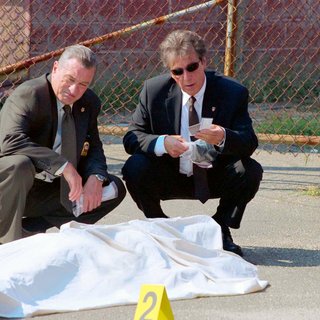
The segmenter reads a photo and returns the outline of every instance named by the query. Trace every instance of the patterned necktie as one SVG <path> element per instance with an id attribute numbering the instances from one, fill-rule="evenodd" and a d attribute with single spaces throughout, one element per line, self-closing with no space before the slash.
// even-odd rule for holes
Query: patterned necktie
<path id="1" fill-rule="evenodd" d="M 76 139 L 76 133 L 74 121 L 71 108 L 68 104 L 63 107 L 64 111 L 64 114 L 62 118 L 61 133 L 61 153 L 76 169 L 77 165 Z M 70 191 L 69 185 L 62 175 L 60 183 L 60 201 L 63 206 L 70 212 L 72 212 L 72 202 L 69 200 L 68 195 Z"/>
<path id="2" fill-rule="evenodd" d="M 208 186 L 207 173 L 206 169 L 202 168 L 195 164 L 193 164 L 193 172 L 194 188 L 195 198 L 199 199 L 202 203 L 205 203 L 210 197 L 210 191 Z M 197 113 L 195 109 L 194 104 L 196 100 L 195 97 L 191 96 L 188 101 L 189 121 L 189 126 L 195 125 L 195 124 L 199 123 L 199 119 Z M 191 140 L 191 141 L 195 141 L 196 140 L 192 135 Z"/>
<path id="3" fill-rule="evenodd" d="M 195 108 L 194 105 L 195 101 L 196 101 L 195 97 L 191 96 L 188 101 L 188 105 L 189 119 L 189 126 L 192 126 L 199 123 L 199 119 Z M 195 139 L 192 135 L 191 139 L 194 141 Z"/>

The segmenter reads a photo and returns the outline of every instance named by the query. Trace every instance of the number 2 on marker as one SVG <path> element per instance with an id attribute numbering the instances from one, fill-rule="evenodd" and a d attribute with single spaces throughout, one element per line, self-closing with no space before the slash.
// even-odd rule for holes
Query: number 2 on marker
<path id="1" fill-rule="evenodd" d="M 152 284 L 144 284 L 141 288 L 136 310 L 134 320 L 174 320 L 174 318 L 168 298 L 165 287 L 164 285 Z"/>
<path id="2" fill-rule="evenodd" d="M 150 318 L 146 318 L 152 311 L 155 307 L 157 302 L 157 296 L 155 292 L 147 292 L 144 298 L 143 302 L 146 303 L 149 298 L 151 298 L 151 304 L 149 308 L 142 314 L 139 320 L 153 320 Z"/>

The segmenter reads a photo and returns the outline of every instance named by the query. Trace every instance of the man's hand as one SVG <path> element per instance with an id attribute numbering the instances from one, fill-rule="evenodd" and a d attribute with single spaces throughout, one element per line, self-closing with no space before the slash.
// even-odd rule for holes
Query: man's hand
<path id="1" fill-rule="evenodd" d="M 210 127 L 210 128 L 200 130 L 200 131 L 195 134 L 195 138 L 197 139 L 201 139 L 205 141 L 210 144 L 217 145 L 218 145 L 223 141 L 225 132 L 223 128 L 217 125 L 212 124 Z"/>
<path id="2" fill-rule="evenodd" d="M 177 135 L 169 135 L 165 137 L 164 142 L 164 146 L 167 152 L 171 157 L 176 158 L 180 156 L 182 154 L 187 150 L 188 150 L 188 146 L 186 146 L 185 141 L 181 136 Z"/>
<path id="3" fill-rule="evenodd" d="M 101 205 L 102 195 L 102 188 L 103 182 L 99 181 L 95 176 L 96 175 L 90 175 L 88 179 L 83 188 L 83 212 L 87 212 L 91 211 L 95 209 Z"/>
<path id="4" fill-rule="evenodd" d="M 74 201 L 79 200 L 82 192 L 82 179 L 75 168 L 74 167 L 70 162 L 68 162 L 62 173 L 68 184 L 70 189 L 69 195 L 69 199 L 70 201 Z"/>

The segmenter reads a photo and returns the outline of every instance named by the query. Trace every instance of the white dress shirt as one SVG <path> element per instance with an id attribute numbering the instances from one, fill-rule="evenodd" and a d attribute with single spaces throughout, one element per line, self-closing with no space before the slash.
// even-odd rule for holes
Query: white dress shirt
<path id="1" fill-rule="evenodd" d="M 182 90 L 182 102 L 181 123 L 180 132 L 181 136 L 186 140 L 184 141 L 190 142 L 189 121 L 188 105 L 188 101 L 191 96 Z M 203 99 L 206 86 L 206 77 L 204 83 L 204 84 L 197 94 L 194 96 L 196 100 L 194 106 L 199 118 L 199 123 L 201 120 Z M 192 160 L 182 157 L 180 159 L 180 170 L 179 168 L 180 173 L 190 176 L 193 174 L 193 165 Z M 164 144 L 165 135 L 158 137 L 155 147 L 155 153 L 157 156 L 161 156 L 165 153 L 167 153 L 165 149 Z"/>

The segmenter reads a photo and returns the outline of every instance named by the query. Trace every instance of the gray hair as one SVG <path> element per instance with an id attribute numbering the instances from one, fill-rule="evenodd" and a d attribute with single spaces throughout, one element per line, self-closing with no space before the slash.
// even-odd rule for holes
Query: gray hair
<path id="1" fill-rule="evenodd" d="M 95 53 L 89 48 L 85 46 L 81 45 L 73 45 L 68 47 L 67 47 L 62 54 L 59 59 L 59 64 L 63 64 L 68 60 L 74 58 L 78 60 L 84 67 L 88 69 L 97 67 L 97 61 Z"/>
<path id="2" fill-rule="evenodd" d="M 204 40 L 197 33 L 187 30 L 177 30 L 168 34 L 165 38 L 160 45 L 160 55 L 162 62 L 165 67 L 169 67 L 170 59 L 177 57 L 181 57 L 189 54 L 193 50 L 195 51 L 201 61 L 204 58 L 207 50 Z"/>

